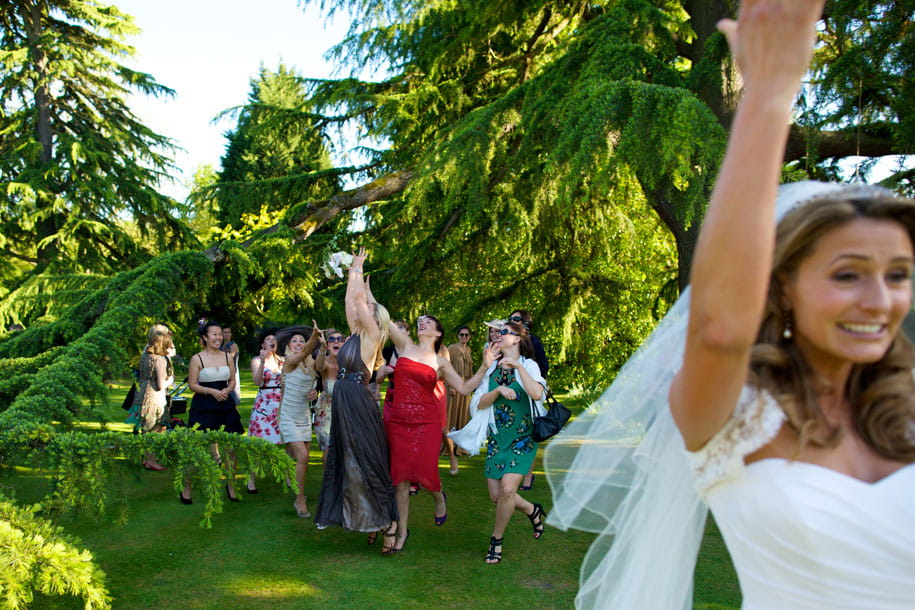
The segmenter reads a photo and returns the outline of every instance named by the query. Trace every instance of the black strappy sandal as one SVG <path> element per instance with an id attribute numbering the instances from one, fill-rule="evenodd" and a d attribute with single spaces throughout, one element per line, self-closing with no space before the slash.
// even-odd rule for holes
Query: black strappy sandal
<path id="1" fill-rule="evenodd" d="M 538 503 L 534 503 L 532 512 L 527 515 L 532 524 L 533 532 L 533 538 L 538 539 L 544 534 L 544 519 L 546 515 L 542 506 Z"/>
<path id="2" fill-rule="evenodd" d="M 396 523 L 390 526 L 383 534 L 383 543 L 381 553 L 385 556 L 393 556 L 397 551 L 396 547 L 397 535 L 397 526 Z"/>
<path id="3" fill-rule="evenodd" d="M 502 558 L 502 554 L 501 547 L 503 543 L 503 538 L 497 538 L 491 535 L 489 548 L 485 560 L 487 564 L 496 564 L 501 562 Z M 496 551 L 496 547 L 499 547 L 500 551 Z"/>

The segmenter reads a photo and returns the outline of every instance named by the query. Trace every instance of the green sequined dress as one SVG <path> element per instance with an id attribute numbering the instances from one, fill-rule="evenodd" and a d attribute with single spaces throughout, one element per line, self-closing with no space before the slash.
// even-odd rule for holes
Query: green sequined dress
<path id="1" fill-rule="evenodd" d="M 516 399 L 511 401 L 500 395 L 491 407 L 497 432 L 489 430 L 486 448 L 485 477 L 500 480 L 505 473 L 526 474 L 530 469 L 535 458 L 538 445 L 531 437 L 532 425 L 530 402 L 516 371 L 503 371 L 497 366 L 489 378 L 489 391 L 493 390 L 499 385 L 505 385 L 516 391 Z"/>

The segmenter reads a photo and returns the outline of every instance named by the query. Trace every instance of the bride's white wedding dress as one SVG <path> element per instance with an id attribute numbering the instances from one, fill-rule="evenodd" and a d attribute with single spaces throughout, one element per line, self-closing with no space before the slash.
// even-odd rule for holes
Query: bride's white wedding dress
<path id="1" fill-rule="evenodd" d="M 744 610 L 779 609 L 850 609 L 873 610 L 915 608 L 915 464 L 911 464 L 872 484 L 815 464 L 770 457 L 744 466 L 744 457 L 769 442 L 781 426 L 785 415 L 768 393 L 745 390 L 731 419 L 702 450 L 688 454 L 699 493 L 709 506 L 724 537 L 739 577 Z"/>

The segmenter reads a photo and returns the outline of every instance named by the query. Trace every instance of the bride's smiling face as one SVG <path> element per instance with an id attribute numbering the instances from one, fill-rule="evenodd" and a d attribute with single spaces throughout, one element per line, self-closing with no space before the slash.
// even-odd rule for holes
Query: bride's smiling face
<path id="1" fill-rule="evenodd" d="M 910 309 L 912 298 L 913 244 L 903 226 L 889 219 L 857 218 L 822 235 L 814 245 L 811 252 L 783 284 L 785 305 L 792 317 L 794 341 L 809 364 L 821 374 L 850 364 L 875 362 L 883 358 L 899 331 L 903 319 Z"/>

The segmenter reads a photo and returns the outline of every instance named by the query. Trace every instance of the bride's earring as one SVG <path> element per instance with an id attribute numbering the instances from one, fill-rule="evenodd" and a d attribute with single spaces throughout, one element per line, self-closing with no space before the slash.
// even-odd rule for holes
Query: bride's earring
<path id="1" fill-rule="evenodd" d="M 790 310 L 786 309 L 783 312 L 785 320 L 785 327 L 782 333 L 783 339 L 789 340 L 793 337 L 792 324 L 792 315 Z"/>

